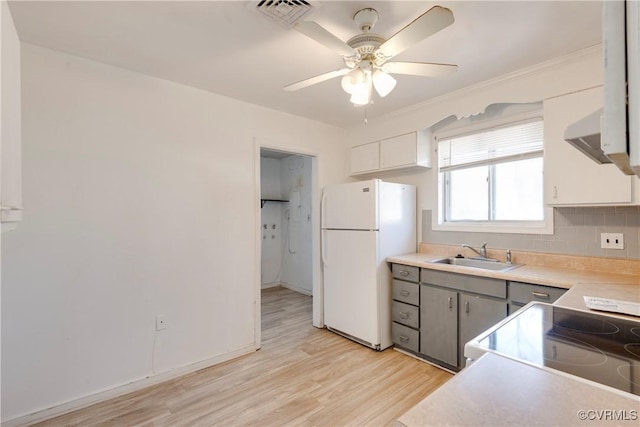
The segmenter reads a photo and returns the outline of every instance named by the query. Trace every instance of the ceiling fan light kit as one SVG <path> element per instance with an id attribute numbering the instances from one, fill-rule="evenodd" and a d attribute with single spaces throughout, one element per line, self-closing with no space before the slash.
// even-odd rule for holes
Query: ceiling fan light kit
<path id="1" fill-rule="evenodd" d="M 353 92 L 351 93 L 350 102 L 357 106 L 370 104 L 371 100 L 372 88 L 371 80 L 369 76 L 365 76 L 364 81 L 360 84 L 353 88 Z"/>
<path id="2" fill-rule="evenodd" d="M 395 87 L 397 83 L 396 79 L 389 74 L 378 68 L 373 74 L 373 84 L 376 90 L 380 97 L 384 97 L 390 93 Z"/>
<path id="3" fill-rule="evenodd" d="M 344 91 L 349 94 L 353 94 L 357 87 L 363 83 L 365 78 L 364 73 L 360 68 L 355 68 L 345 75 L 341 80 L 341 85 Z"/>
<path id="4" fill-rule="evenodd" d="M 449 75 L 457 70 L 457 66 L 450 64 L 407 62 L 386 62 L 390 59 L 415 44 L 454 23 L 453 13 L 448 9 L 438 6 L 434 6 L 387 40 L 381 36 L 370 32 L 378 20 L 379 16 L 377 10 L 370 8 L 361 9 L 354 15 L 353 19 L 361 33 L 344 42 L 315 22 L 309 21 L 299 22 L 294 28 L 301 33 L 341 55 L 347 67 L 287 85 L 284 89 L 291 92 L 342 75 L 341 84 L 344 91 L 351 95 L 350 101 L 355 105 L 366 105 L 371 103 L 373 88 L 380 97 L 386 97 L 396 87 L 397 81 L 389 73 L 434 77 Z"/>

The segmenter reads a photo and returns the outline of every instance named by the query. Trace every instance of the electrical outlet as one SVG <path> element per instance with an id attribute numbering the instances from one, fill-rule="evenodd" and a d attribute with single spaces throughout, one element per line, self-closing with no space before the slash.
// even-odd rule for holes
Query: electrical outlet
<path id="1" fill-rule="evenodd" d="M 163 315 L 157 315 L 156 320 L 156 330 L 158 331 L 165 330 L 167 326 L 167 324 L 166 317 Z"/>
<path id="2" fill-rule="evenodd" d="M 606 249 L 616 249 L 620 250 L 624 249 L 623 233 L 601 233 L 601 248 Z"/>

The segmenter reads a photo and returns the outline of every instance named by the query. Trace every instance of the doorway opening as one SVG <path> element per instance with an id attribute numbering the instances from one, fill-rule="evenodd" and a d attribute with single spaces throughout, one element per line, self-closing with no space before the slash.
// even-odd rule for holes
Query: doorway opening
<path id="1" fill-rule="evenodd" d="M 314 259 L 316 236 L 315 232 L 317 211 L 315 175 L 315 156 L 260 147 L 259 165 L 260 213 L 259 217 L 260 261 L 260 306 L 264 293 L 275 288 L 283 288 L 313 298 L 317 280 Z M 261 311 L 261 321 L 269 321 L 266 317 L 274 315 Z M 307 306 L 315 311 L 316 300 Z"/>

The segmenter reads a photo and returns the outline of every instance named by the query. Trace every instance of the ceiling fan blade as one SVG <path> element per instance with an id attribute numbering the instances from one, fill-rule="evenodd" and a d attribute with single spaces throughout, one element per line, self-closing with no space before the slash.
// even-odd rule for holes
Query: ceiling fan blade
<path id="1" fill-rule="evenodd" d="M 319 43 L 343 56 L 349 56 L 356 55 L 357 52 L 343 41 L 318 24 L 312 21 L 300 21 L 294 27 L 294 29 Z"/>
<path id="2" fill-rule="evenodd" d="M 344 68 L 339 70 L 333 71 L 316 76 L 285 86 L 284 89 L 286 91 L 295 91 L 318 83 L 337 77 L 346 75 L 352 70 L 348 68 Z"/>
<path id="3" fill-rule="evenodd" d="M 378 51 L 382 53 L 387 57 L 393 57 L 415 44 L 427 38 L 450 25 L 454 22 L 454 18 L 453 14 L 449 9 L 438 6 L 434 6 L 394 35 L 379 47 Z"/>
<path id="4" fill-rule="evenodd" d="M 382 71 L 389 73 L 413 75 L 431 77 L 443 77 L 454 73 L 458 69 L 457 65 L 447 64 L 408 62 L 387 62 L 382 67 Z"/>

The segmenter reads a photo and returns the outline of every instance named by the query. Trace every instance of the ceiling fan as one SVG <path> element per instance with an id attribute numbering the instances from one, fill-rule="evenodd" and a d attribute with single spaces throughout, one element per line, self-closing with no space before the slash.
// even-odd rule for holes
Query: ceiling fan
<path id="1" fill-rule="evenodd" d="M 457 65 L 419 62 L 387 62 L 392 58 L 410 47 L 452 24 L 454 20 L 452 12 L 444 7 L 434 6 L 387 40 L 380 35 L 370 32 L 378 20 L 378 13 L 375 9 L 367 8 L 360 10 L 352 18 L 362 33 L 351 38 L 346 43 L 315 22 L 311 21 L 301 21 L 295 25 L 294 29 L 339 54 L 343 57 L 346 67 L 297 82 L 283 87 L 287 91 L 295 91 L 342 75 L 341 87 L 351 96 L 350 101 L 355 105 L 366 105 L 371 103 L 373 88 L 382 97 L 388 95 L 395 87 L 396 81 L 390 74 L 401 74 L 434 77 L 446 76 L 456 71 Z"/>

